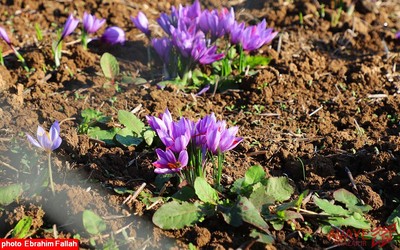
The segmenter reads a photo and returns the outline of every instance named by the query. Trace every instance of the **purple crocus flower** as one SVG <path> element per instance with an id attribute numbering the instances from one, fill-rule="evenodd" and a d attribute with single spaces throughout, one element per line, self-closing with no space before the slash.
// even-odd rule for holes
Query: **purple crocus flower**
<path id="1" fill-rule="evenodd" d="M 243 22 L 239 24 L 239 23 L 235 21 L 232 25 L 230 31 L 230 42 L 233 44 L 237 44 L 241 42 L 242 37 L 245 26 L 245 25 Z"/>
<path id="2" fill-rule="evenodd" d="M 208 48 L 207 47 L 205 41 L 205 39 L 198 39 L 194 41 L 194 43 L 193 47 L 191 51 L 191 56 L 193 60 L 194 61 L 198 61 L 199 63 L 204 65 L 213 63 L 214 62 L 220 60 L 224 57 L 224 54 L 222 53 L 217 54 L 217 48 L 215 45 Z"/>
<path id="3" fill-rule="evenodd" d="M 102 25 L 106 22 L 106 19 L 99 19 L 97 18 L 93 15 L 89 14 L 86 12 L 84 12 L 83 19 L 83 23 L 84 29 L 86 33 L 91 34 L 95 33 L 98 29 L 100 29 Z"/>
<path id="4" fill-rule="evenodd" d="M 7 33 L 3 27 L 0 27 L 0 38 L 2 38 L 7 44 L 11 46 L 11 42 L 7 34 Z"/>
<path id="5" fill-rule="evenodd" d="M 189 143 L 191 138 L 194 125 L 192 121 L 186 118 L 182 118 L 177 122 L 173 122 L 171 115 L 167 108 L 164 113 L 159 117 L 149 116 L 145 116 L 151 128 L 156 131 L 160 139 L 167 148 L 176 153 L 178 153 L 185 149 Z"/>
<path id="6" fill-rule="evenodd" d="M 230 12 L 225 8 L 218 13 L 217 9 L 212 11 L 211 12 L 207 10 L 203 11 L 199 19 L 199 26 L 201 30 L 205 33 L 211 32 L 210 33 L 212 38 L 215 39 L 219 38 L 225 35 L 230 29 L 234 21 L 234 13 L 232 8 Z"/>
<path id="7" fill-rule="evenodd" d="M 157 53 L 163 61 L 164 63 L 168 63 L 169 62 L 170 54 L 172 47 L 171 40 L 168 38 L 164 37 L 162 38 L 153 38 L 151 41 L 153 46 Z"/>
<path id="8" fill-rule="evenodd" d="M 395 38 L 400 39 L 400 31 L 398 31 L 395 36 Z"/>
<path id="9" fill-rule="evenodd" d="M 131 17 L 131 20 L 137 28 L 141 31 L 147 36 L 149 37 L 151 33 L 151 32 L 149 29 L 149 22 L 146 16 L 143 12 L 139 11 L 137 17 Z"/>
<path id="10" fill-rule="evenodd" d="M 155 131 L 160 130 L 167 131 L 172 129 L 172 125 L 173 121 L 171 114 L 168 109 L 167 107 L 163 114 L 160 114 L 160 117 L 150 116 L 146 116 L 147 121 L 152 129 Z"/>
<path id="11" fill-rule="evenodd" d="M 274 37 L 279 33 L 277 32 L 273 32 L 273 29 L 271 28 L 266 29 L 266 23 L 265 18 L 263 21 L 255 26 L 250 26 L 244 29 L 241 41 L 244 50 L 251 51 L 259 48 L 265 44 L 267 44 L 271 42 Z"/>
<path id="12" fill-rule="evenodd" d="M 207 132 L 208 130 L 213 128 L 216 126 L 217 122 L 214 113 L 211 113 L 211 114 L 204 117 L 196 122 L 195 127 L 195 132 L 193 137 L 195 145 L 201 147 L 206 147 L 207 137 L 206 139 Z"/>
<path id="13" fill-rule="evenodd" d="M 58 121 L 55 121 L 48 132 L 44 130 L 41 126 L 38 126 L 37 133 L 37 139 L 33 138 L 31 135 L 27 134 L 26 135 L 31 144 L 48 152 L 54 151 L 56 149 L 61 145 L 62 140 L 60 136 L 60 127 Z"/>
<path id="14" fill-rule="evenodd" d="M 160 139 L 166 147 L 166 148 L 171 150 L 176 153 L 181 151 L 186 148 L 190 141 L 192 134 L 193 126 L 194 128 L 193 122 L 185 118 L 181 118 L 178 122 L 173 122 L 171 128 L 168 130 L 158 129 L 156 131 Z"/>
<path id="15" fill-rule="evenodd" d="M 64 28 L 61 35 L 60 41 L 64 39 L 65 37 L 70 35 L 76 28 L 79 23 L 79 20 L 74 18 L 73 15 L 74 14 L 70 14 L 64 26 Z"/>
<path id="16" fill-rule="evenodd" d="M 187 17 L 191 19 L 191 20 L 195 19 L 201 15 L 201 6 L 199 1 L 197 0 L 195 0 L 193 4 L 191 6 L 187 6 L 186 9 L 187 9 L 186 16 Z"/>
<path id="17" fill-rule="evenodd" d="M 177 159 L 175 155 L 172 151 L 168 149 L 164 151 L 160 149 L 156 149 L 157 157 L 158 155 L 158 160 L 152 164 L 156 167 L 156 168 L 154 172 L 158 174 L 162 174 L 175 173 L 180 171 L 185 167 L 187 166 L 188 162 L 188 154 L 186 150 L 182 150 L 179 154 Z"/>
<path id="18" fill-rule="evenodd" d="M 244 138 L 239 137 L 235 137 L 238 131 L 238 127 L 236 126 L 226 129 L 226 121 L 218 121 L 214 127 L 207 130 L 206 139 L 207 148 L 211 153 L 215 154 L 219 153 L 223 153 L 232 149 L 236 147 Z"/>
<path id="19" fill-rule="evenodd" d="M 123 44 L 125 41 L 125 32 L 120 28 L 116 26 L 114 26 L 106 29 L 101 38 L 101 40 L 112 45 L 119 44 L 117 43 Z"/>

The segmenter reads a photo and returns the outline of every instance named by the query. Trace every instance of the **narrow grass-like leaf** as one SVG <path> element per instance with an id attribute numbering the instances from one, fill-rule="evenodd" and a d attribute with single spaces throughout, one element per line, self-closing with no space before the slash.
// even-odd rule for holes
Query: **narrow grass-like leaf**
<path id="1" fill-rule="evenodd" d="M 92 234 L 93 235 L 99 234 L 106 230 L 106 224 L 103 219 L 92 211 L 90 210 L 85 210 L 83 213 L 83 218 L 82 216 L 83 221 L 83 225 L 88 233 Z"/>
<path id="2" fill-rule="evenodd" d="M 199 221 L 203 218 L 203 214 L 196 204 L 191 203 L 187 202 L 180 203 L 176 201 L 171 202 L 167 203 L 162 206 L 157 210 L 153 216 L 152 220 L 155 225 L 163 229 L 180 229 L 186 226 L 190 226 Z"/>

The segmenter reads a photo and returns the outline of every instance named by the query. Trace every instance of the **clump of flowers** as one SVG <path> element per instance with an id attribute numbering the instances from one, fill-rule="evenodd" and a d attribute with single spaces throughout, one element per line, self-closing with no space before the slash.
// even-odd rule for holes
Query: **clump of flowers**
<path id="1" fill-rule="evenodd" d="M 222 170 L 224 159 L 224 153 L 236 147 L 243 139 L 240 137 L 236 137 L 238 130 L 237 126 L 227 128 L 226 121 L 222 120 L 218 121 L 213 113 L 204 117 L 196 122 L 183 117 L 178 121 L 173 121 L 172 116 L 167 108 L 165 112 L 158 117 L 152 116 L 147 116 L 146 118 L 150 126 L 157 134 L 162 142 L 165 146 L 165 150 L 161 149 L 156 149 L 158 160 L 152 164 L 156 167 L 155 173 L 161 174 L 176 173 L 190 184 L 194 183 L 196 177 L 205 177 L 205 167 L 207 162 L 211 161 L 213 164 L 213 174 L 214 186 L 218 189 L 221 181 Z"/>
<path id="2" fill-rule="evenodd" d="M 278 33 L 271 28 L 267 28 L 265 19 L 257 25 L 247 26 L 243 23 L 238 23 L 235 19 L 234 9 L 210 10 L 202 10 L 199 1 L 196 0 L 192 5 L 183 7 L 181 4 L 178 8 L 172 7 L 170 14 L 162 13 L 157 20 L 157 22 L 167 35 L 160 38 L 151 38 L 151 43 L 164 64 L 164 76 L 168 79 L 177 79 L 185 85 L 191 80 L 195 69 L 200 65 L 212 65 L 213 73 L 221 77 L 227 77 L 231 74 L 233 70 L 238 70 L 238 74 L 244 73 L 247 67 L 259 64 L 265 64 L 267 60 L 260 60 L 260 58 L 253 58 L 247 55 L 248 52 L 259 49 L 263 45 L 270 43 Z M 131 18 L 137 28 L 144 33 L 150 38 L 151 32 L 149 29 L 147 17 L 141 12 L 136 18 Z"/>
<path id="3" fill-rule="evenodd" d="M 22 56 L 16 49 L 12 44 L 10 39 L 7 34 L 7 33 L 3 27 L 0 27 L 0 38 L 3 39 L 12 50 L 15 55 L 22 64 L 25 70 L 28 72 L 30 71 L 28 66 L 26 64 L 25 60 Z M 4 66 L 4 64 L 2 54 L 1 52 L 1 61 Z"/>
<path id="4" fill-rule="evenodd" d="M 54 188 L 54 184 L 52 176 L 51 159 L 51 155 L 52 151 L 56 150 L 61 144 L 62 140 L 60 136 L 60 127 L 58 121 L 55 121 L 48 132 L 44 130 L 44 128 L 39 125 L 37 131 L 36 139 L 31 136 L 32 135 L 26 134 L 27 138 L 31 144 L 45 151 L 48 155 L 48 167 L 50 184 L 53 195 L 55 194 Z"/>

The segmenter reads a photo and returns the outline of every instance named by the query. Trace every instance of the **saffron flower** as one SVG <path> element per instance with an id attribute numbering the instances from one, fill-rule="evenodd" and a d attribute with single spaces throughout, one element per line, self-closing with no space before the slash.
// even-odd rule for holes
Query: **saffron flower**
<path id="1" fill-rule="evenodd" d="M 243 32 L 245 28 L 245 24 L 243 22 L 239 24 L 239 23 L 235 21 L 232 25 L 231 27 L 230 34 L 230 40 L 232 44 L 236 44 L 240 43 L 240 42 L 242 38 Z"/>
<path id="2" fill-rule="evenodd" d="M 151 33 L 151 32 L 149 29 L 149 22 L 146 16 L 143 12 L 139 11 L 137 16 L 134 18 L 135 17 L 131 17 L 131 20 L 137 28 L 147 36 L 149 37 Z"/>
<path id="3" fill-rule="evenodd" d="M 169 62 L 170 54 L 172 47 L 172 46 L 171 42 L 169 38 L 163 37 L 165 38 L 153 38 L 151 41 L 153 46 L 155 50 L 159 56 L 163 61 L 166 65 Z"/>
<path id="4" fill-rule="evenodd" d="M 212 38 L 215 39 L 222 37 L 227 33 L 228 33 L 234 21 L 234 12 L 232 7 L 230 11 L 229 11 L 225 8 L 218 13 L 217 9 L 212 11 L 205 10 L 201 15 L 199 21 L 199 26 L 201 30 L 205 33 L 211 32 L 210 33 Z"/>
<path id="5" fill-rule="evenodd" d="M 47 152 L 48 158 L 48 164 L 49 176 L 50 184 L 53 195 L 55 195 L 54 184 L 52 176 L 51 159 L 51 153 L 61 145 L 62 141 L 61 137 L 60 136 L 60 127 L 58 121 L 55 121 L 52 125 L 49 131 L 50 132 L 45 131 L 41 126 L 38 126 L 37 133 L 37 139 L 33 138 L 30 134 L 26 134 L 28 139 L 31 144 Z"/>
<path id="6" fill-rule="evenodd" d="M 244 138 L 236 137 L 238 130 L 237 126 L 231 127 L 227 130 L 225 121 L 220 121 L 212 128 L 207 130 L 206 139 L 207 148 L 210 152 L 214 154 L 223 153 L 232 149 L 236 147 Z"/>
<path id="7" fill-rule="evenodd" d="M 121 44 L 122 44 L 126 41 L 125 36 L 125 32 L 120 28 L 116 26 L 114 26 L 106 29 L 101 38 L 101 40 L 112 45 L 120 43 Z"/>
<path id="8" fill-rule="evenodd" d="M 274 32 L 272 28 L 266 28 L 266 23 L 265 18 L 262 22 L 256 25 L 252 26 L 250 26 L 244 29 L 243 34 L 241 38 L 241 43 L 243 47 L 243 49 L 247 51 L 251 51 L 259 48 L 265 44 L 267 44 L 271 42 L 275 37 L 278 33 L 279 32 Z"/>
<path id="9" fill-rule="evenodd" d="M 198 61 L 199 63 L 204 65 L 213 63 L 213 62 L 221 60 L 224 56 L 224 54 L 222 53 L 215 53 L 217 52 L 217 48 L 215 45 L 210 47 L 207 47 L 204 39 L 197 39 L 194 43 L 191 53 L 191 58 L 192 56 L 193 61 L 197 62 Z"/>
<path id="10" fill-rule="evenodd" d="M 65 24 L 59 41 L 63 40 L 65 37 L 70 35 L 76 28 L 79 23 L 79 20 L 74 18 L 73 15 L 74 14 L 70 14 Z"/>
<path id="11" fill-rule="evenodd" d="M 92 34 L 99 30 L 104 24 L 106 21 L 106 19 L 99 19 L 97 18 L 93 15 L 89 14 L 86 12 L 84 12 L 83 19 L 83 23 L 84 31 L 88 34 Z"/>
<path id="12" fill-rule="evenodd" d="M 2 27 L 0 27 L 0 37 L 10 46 L 11 46 L 11 42 L 10 39 L 7 34 L 4 28 Z"/>
<path id="13" fill-rule="evenodd" d="M 60 136 L 60 127 L 58 121 L 55 121 L 48 132 L 46 131 L 39 124 L 37 131 L 37 136 L 36 134 L 37 139 L 33 138 L 30 134 L 26 134 L 28 139 L 31 144 L 45 151 L 50 152 L 51 152 L 58 148 L 61 144 L 62 140 Z"/>
<path id="14" fill-rule="evenodd" d="M 226 128 L 226 121 L 217 121 L 214 113 L 206 116 L 199 120 L 195 123 L 188 119 L 183 117 L 179 121 L 174 122 L 168 108 L 165 112 L 158 117 L 150 116 L 146 117 L 150 126 L 157 134 L 165 146 L 166 150 L 157 149 L 158 160 L 152 164 L 156 167 L 155 173 L 161 174 L 170 173 L 178 173 L 180 177 L 186 180 L 193 185 L 196 177 L 202 177 L 206 174 L 205 167 L 208 160 L 213 161 L 213 172 L 214 185 L 218 188 L 220 184 L 224 159 L 224 153 L 236 147 L 243 139 L 240 137 L 235 137 L 238 131 L 238 127 Z M 217 159 L 217 165 L 214 164 L 214 159 Z"/>
<path id="15" fill-rule="evenodd" d="M 171 150 L 167 149 L 164 151 L 160 149 L 156 149 L 156 153 L 158 157 L 158 160 L 152 164 L 156 167 L 155 172 L 155 173 L 160 174 L 176 173 L 181 171 L 181 170 L 187 166 L 188 162 L 188 153 L 186 150 L 182 150 L 178 155 L 178 160 L 175 155 Z"/>

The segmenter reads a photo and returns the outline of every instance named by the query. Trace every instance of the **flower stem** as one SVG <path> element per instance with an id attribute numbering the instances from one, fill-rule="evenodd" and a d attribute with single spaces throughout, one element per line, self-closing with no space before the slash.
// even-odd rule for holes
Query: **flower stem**
<path id="1" fill-rule="evenodd" d="M 218 191 L 220 189 L 220 185 L 222 174 L 222 170 L 224 159 L 224 154 L 220 152 L 218 152 L 217 159 L 217 173 L 216 175 L 215 186 Z"/>
<path id="2" fill-rule="evenodd" d="M 10 45 L 11 48 L 18 59 L 22 64 L 24 69 L 25 69 L 29 74 L 30 70 L 25 61 L 25 60 L 20 53 L 16 50 L 14 46 Z"/>
<path id="3" fill-rule="evenodd" d="M 48 152 L 48 162 L 49 172 L 49 176 L 50 184 L 53 195 L 54 197 L 55 195 L 54 184 L 52 176 L 51 160 L 51 152 Z"/>
<path id="4" fill-rule="evenodd" d="M 88 35 L 86 31 L 82 31 L 82 34 L 81 39 L 82 45 L 85 50 L 87 50 L 88 40 Z"/>

